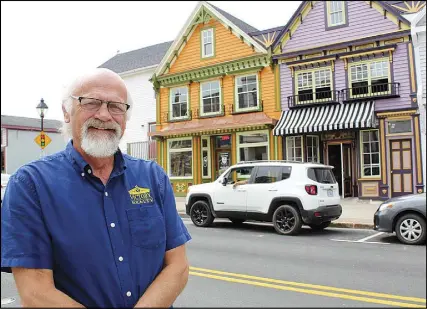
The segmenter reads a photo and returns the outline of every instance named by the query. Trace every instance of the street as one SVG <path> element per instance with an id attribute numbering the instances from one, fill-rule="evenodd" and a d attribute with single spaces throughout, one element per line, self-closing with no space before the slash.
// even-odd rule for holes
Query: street
<path id="1" fill-rule="evenodd" d="M 289 237 L 277 235 L 271 224 L 247 223 L 240 226 L 235 226 L 227 220 L 216 220 L 211 228 L 196 228 L 189 218 L 182 218 L 193 238 L 188 245 L 188 251 L 191 267 L 188 285 L 175 303 L 175 307 L 422 307 L 426 308 L 426 246 L 407 246 L 398 242 L 394 235 L 384 234 L 369 230 L 330 228 L 322 232 L 315 232 L 306 227 L 299 236 Z M 11 275 L 1 273 L 2 307 L 16 307 L 21 305 Z M 17 298 L 14 302 L 8 305 L 3 305 L 3 300 L 9 297 Z"/>

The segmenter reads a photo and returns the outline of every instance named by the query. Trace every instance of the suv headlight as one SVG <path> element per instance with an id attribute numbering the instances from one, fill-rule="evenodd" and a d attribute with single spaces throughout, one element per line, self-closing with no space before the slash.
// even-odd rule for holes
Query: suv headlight
<path id="1" fill-rule="evenodd" d="M 380 205 L 379 210 L 380 211 L 385 211 L 383 210 L 389 209 L 393 207 L 393 204 L 391 203 L 387 203 Z"/>

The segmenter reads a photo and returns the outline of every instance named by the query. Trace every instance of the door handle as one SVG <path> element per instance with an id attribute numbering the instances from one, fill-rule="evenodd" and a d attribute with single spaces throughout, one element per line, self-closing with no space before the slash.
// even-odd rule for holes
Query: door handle
<path id="1" fill-rule="evenodd" d="M 246 190 L 240 189 L 236 190 L 239 192 L 246 192 Z"/>
<path id="2" fill-rule="evenodd" d="M 277 189 L 270 189 L 268 191 L 272 192 L 276 192 L 279 190 Z"/>

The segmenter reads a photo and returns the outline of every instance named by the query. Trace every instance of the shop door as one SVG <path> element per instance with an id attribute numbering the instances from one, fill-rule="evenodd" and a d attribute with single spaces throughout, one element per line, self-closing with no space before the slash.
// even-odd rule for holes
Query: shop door
<path id="1" fill-rule="evenodd" d="M 349 144 L 343 144 L 342 146 L 343 168 L 343 179 L 344 197 L 349 197 L 353 196 L 352 179 L 352 160 L 351 145 Z"/>
<path id="2" fill-rule="evenodd" d="M 413 174 L 412 153 L 411 140 L 407 139 L 400 140 L 394 140 L 390 141 L 390 153 L 391 171 L 392 197 L 400 196 L 413 193 Z"/>
<path id="3" fill-rule="evenodd" d="M 352 180 L 353 172 L 352 167 L 353 157 L 352 148 L 350 143 L 338 143 L 334 144 L 329 144 L 327 149 L 328 155 L 328 165 L 334 166 L 333 172 L 339 187 L 339 193 L 341 197 L 353 197 L 353 191 Z"/>

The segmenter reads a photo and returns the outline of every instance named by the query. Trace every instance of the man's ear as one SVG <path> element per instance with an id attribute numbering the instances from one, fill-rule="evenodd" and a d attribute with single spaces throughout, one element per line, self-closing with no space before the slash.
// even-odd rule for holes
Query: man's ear
<path id="1" fill-rule="evenodd" d="M 62 105 L 62 109 L 64 116 L 64 121 L 65 123 L 69 123 L 70 121 L 70 115 L 66 110 L 64 106 L 65 105 Z"/>

